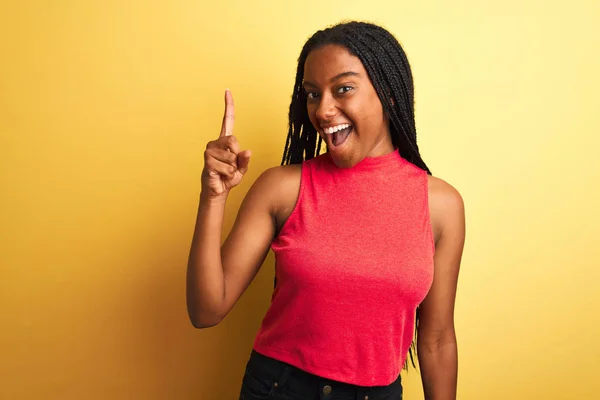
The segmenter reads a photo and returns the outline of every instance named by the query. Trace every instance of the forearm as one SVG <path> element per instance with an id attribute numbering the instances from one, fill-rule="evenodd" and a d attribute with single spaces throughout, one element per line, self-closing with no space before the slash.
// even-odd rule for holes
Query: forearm
<path id="1" fill-rule="evenodd" d="M 221 257 L 221 240 L 225 203 L 225 198 L 218 201 L 211 200 L 201 195 L 193 238 L 188 261 L 186 282 L 187 286 L 187 305 L 189 317 L 195 327 L 205 327 L 213 325 L 218 322 L 224 298 L 225 290 L 224 274 Z"/>
<path id="2" fill-rule="evenodd" d="M 453 334 L 443 339 L 418 341 L 418 355 L 425 400 L 456 400 L 457 383 L 458 357 L 456 338 Z"/>

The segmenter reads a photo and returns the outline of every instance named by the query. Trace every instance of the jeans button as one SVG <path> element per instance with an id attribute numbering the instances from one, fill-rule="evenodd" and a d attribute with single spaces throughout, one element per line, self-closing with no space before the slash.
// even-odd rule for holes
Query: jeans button
<path id="1" fill-rule="evenodd" d="M 325 385 L 322 390 L 323 394 L 325 395 L 329 395 L 332 391 L 332 390 L 331 386 L 327 385 Z"/>

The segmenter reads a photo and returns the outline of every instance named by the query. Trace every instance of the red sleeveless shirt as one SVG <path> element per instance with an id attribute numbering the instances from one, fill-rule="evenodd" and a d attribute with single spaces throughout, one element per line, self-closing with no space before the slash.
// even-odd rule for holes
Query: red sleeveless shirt
<path id="1" fill-rule="evenodd" d="M 414 335 L 416 308 L 426 295 L 433 280 L 433 257 L 435 249 L 429 215 L 427 173 L 393 152 L 387 155 L 366 158 L 351 168 L 338 168 L 327 154 L 305 161 L 302 166 L 299 196 L 294 209 L 271 245 L 276 261 L 276 284 L 271 303 L 254 342 L 254 350 L 321 377 L 362 386 L 381 386 L 391 384 L 400 373 Z"/>

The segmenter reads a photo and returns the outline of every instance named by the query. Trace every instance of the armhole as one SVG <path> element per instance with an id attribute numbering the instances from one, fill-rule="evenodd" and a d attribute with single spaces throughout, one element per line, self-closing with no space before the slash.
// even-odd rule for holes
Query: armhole
<path id="1" fill-rule="evenodd" d="M 286 229 L 290 223 L 290 222 L 296 215 L 299 211 L 298 210 L 300 206 L 303 197 L 304 189 L 305 184 L 304 181 L 306 170 L 308 168 L 305 162 L 302 162 L 300 170 L 300 182 L 297 199 L 295 204 L 290 214 L 286 220 L 282 225 L 277 235 L 274 239 L 273 242 L 277 241 L 282 234 L 285 234 Z"/>
<path id="2" fill-rule="evenodd" d="M 426 229 L 428 238 L 431 242 L 432 251 L 434 255 L 436 251 L 435 240 L 435 235 L 433 231 L 433 224 L 431 218 L 430 204 L 429 193 L 429 175 L 424 171 L 425 182 L 424 186 L 425 190 L 425 207 Z"/>

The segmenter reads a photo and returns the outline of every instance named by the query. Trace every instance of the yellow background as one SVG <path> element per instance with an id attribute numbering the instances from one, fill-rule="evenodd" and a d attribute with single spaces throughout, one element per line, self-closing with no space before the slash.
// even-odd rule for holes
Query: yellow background
<path id="1" fill-rule="evenodd" d="M 300 46 L 315 30 L 347 18 L 367 19 L 384 25 L 401 40 L 412 64 L 415 78 L 419 142 L 424 158 L 435 174 L 455 185 L 466 200 L 468 231 L 456 309 L 460 359 L 459 398 L 464 400 L 525 399 L 597 399 L 600 392 L 599 251 L 600 199 L 600 77 L 600 3 L 594 0 L 554 1 L 321 1 L 158 1 L 42 0 L 1 2 L 0 9 L 0 227 L 0 399 L 234 399 L 256 330 L 269 302 L 273 271 L 271 255 L 255 282 L 221 326 L 196 331 L 188 321 L 185 306 L 185 267 L 196 211 L 205 143 L 219 134 L 225 88 L 232 88 L 236 103 L 236 133 L 243 147 L 253 149 L 251 170 L 228 204 L 225 230 L 229 229 L 243 195 L 261 171 L 280 162 L 286 131 L 286 118 Z M 422 398 L 418 374 L 413 370 L 403 374 L 407 400 Z"/>

